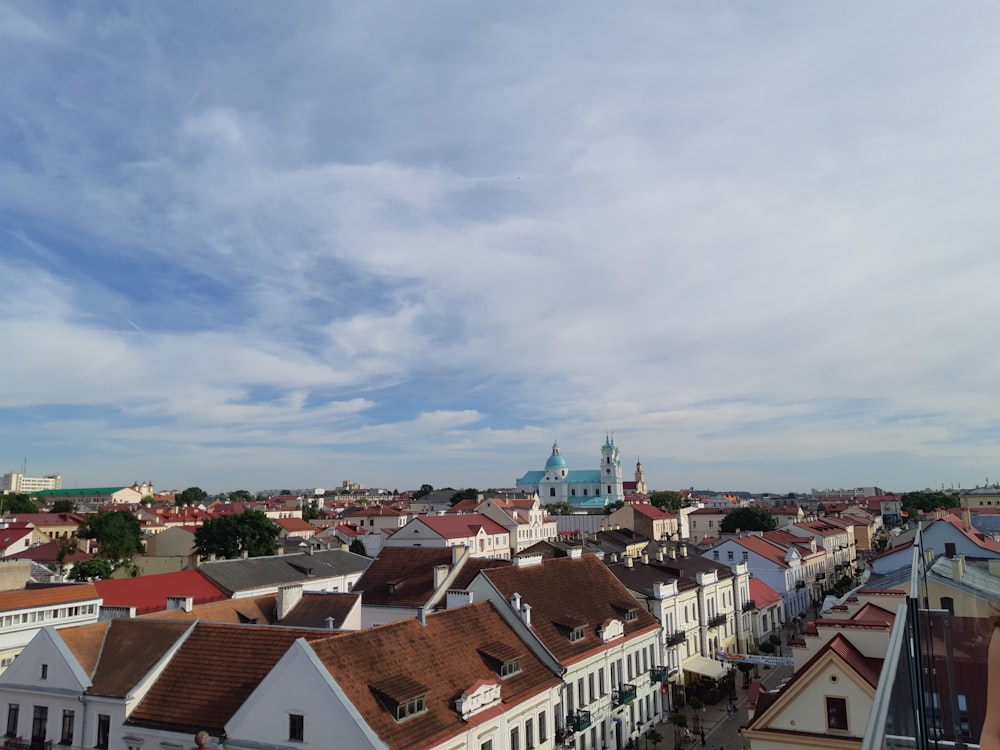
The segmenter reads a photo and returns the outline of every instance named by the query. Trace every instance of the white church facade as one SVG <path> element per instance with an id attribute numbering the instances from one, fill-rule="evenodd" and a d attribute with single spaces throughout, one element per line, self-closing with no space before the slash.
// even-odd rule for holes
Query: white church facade
<path id="1" fill-rule="evenodd" d="M 582 509 L 603 507 L 609 504 L 624 500 L 624 485 L 619 449 L 609 435 L 602 447 L 599 468 L 570 470 L 566 460 L 561 454 L 557 443 L 553 443 L 551 455 L 546 462 L 544 470 L 529 471 L 516 481 L 517 490 L 529 493 L 537 492 L 542 505 L 565 502 Z"/>

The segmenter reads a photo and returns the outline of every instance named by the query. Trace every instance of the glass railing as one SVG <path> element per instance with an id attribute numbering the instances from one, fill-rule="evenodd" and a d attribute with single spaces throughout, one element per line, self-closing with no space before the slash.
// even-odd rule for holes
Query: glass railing
<path id="1" fill-rule="evenodd" d="M 912 748 L 917 750 L 978 748 L 983 722 L 986 716 L 987 654 L 994 627 L 990 618 L 991 605 L 1000 589 L 1000 569 L 985 560 L 940 557 L 928 561 L 919 533 L 915 544 L 907 598 L 899 606 L 861 750 Z"/>

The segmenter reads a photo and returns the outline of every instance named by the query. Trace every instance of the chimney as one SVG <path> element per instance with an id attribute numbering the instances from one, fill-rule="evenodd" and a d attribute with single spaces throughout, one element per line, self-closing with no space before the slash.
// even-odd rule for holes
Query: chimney
<path id="1" fill-rule="evenodd" d="M 514 611 L 519 612 L 521 605 L 521 597 L 518 592 L 514 592 L 510 598 L 510 605 Z"/>
<path id="2" fill-rule="evenodd" d="M 473 592 L 461 590 L 448 590 L 446 597 L 446 609 L 451 609 L 473 603 L 474 597 Z"/>
<path id="3" fill-rule="evenodd" d="M 951 559 L 951 566 L 952 580 L 956 583 L 962 582 L 964 578 L 965 568 L 965 555 L 961 555 Z"/>
<path id="4" fill-rule="evenodd" d="M 626 554 L 624 558 L 625 565 L 628 569 L 633 567 L 633 561 L 632 557 Z"/>
<path id="5" fill-rule="evenodd" d="M 685 559 L 688 555 L 688 551 L 686 545 L 680 547 L 680 556 Z"/>
<path id="6" fill-rule="evenodd" d="M 656 559 L 657 561 L 662 563 L 664 560 L 664 553 L 662 548 L 657 551 L 656 555 Z"/>
<path id="7" fill-rule="evenodd" d="M 452 555 L 452 565 L 457 564 L 466 550 L 467 548 L 460 545 L 451 547 Z"/>
<path id="8" fill-rule="evenodd" d="M 285 618 L 294 608 L 302 598 L 303 590 L 300 584 L 279 586 L 277 600 L 277 618 L 279 622 Z"/>
<path id="9" fill-rule="evenodd" d="M 524 603 L 520 611 L 521 618 L 526 627 L 531 628 L 531 604 Z"/>
<path id="10" fill-rule="evenodd" d="M 567 556 L 571 559 L 580 559 L 582 556 L 582 548 L 578 547 L 571 547 L 567 552 Z"/>
<path id="11" fill-rule="evenodd" d="M 963 529 L 967 532 L 971 530 L 972 526 L 971 521 L 971 512 L 970 508 L 966 507 L 962 509 L 961 517 Z"/>
<path id="12" fill-rule="evenodd" d="M 661 600 L 665 598 L 665 591 L 666 585 L 662 581 L 658 581 L 653 583 L 653 598 L 657 600 Z"/>
<path id="13" fill-rule="evenodd" d="M 448 575 L 449 571 L 449 566 L 445 565 L 438 565 L 433 567 L 433 574 L 434 590 L 438 589 L 442 584 Z"/>
<path id="14" fill-rule="evenodd" d="M 335 630 L 334 624 L 335 622 L 333 616 L 327 616 L 324 621 L 327 630 Z"/>

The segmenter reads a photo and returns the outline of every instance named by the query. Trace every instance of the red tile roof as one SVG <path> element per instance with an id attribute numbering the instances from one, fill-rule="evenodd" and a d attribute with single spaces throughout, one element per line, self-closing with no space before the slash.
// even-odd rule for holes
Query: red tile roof
<path id="1" fill-rule="evenodd" d="M 196 605 L 227 599 L 226 594 L 197 570 L 184 570 L 176 572 L 148 575 L 131 578 L 114 579 L 94 582 L 94 586 L 103 598 L 105 606 L 122 607 L 136 607 L 136 614 L 143 614 L 165 610 L 167 596 L 192 596 Z"/>
<path id="2" fill-rule="evenodd" d="M 782 601 L 782 596 L 771 588 L 761 580 L 757 578 L 750 578 L 749 585 L 750 597 L 755 603 L 758 609 L 762 608 L 774 603 Z"/>
<path id="3" fill-rule="evenodd" d="M 538 660 L 488 601 L 429 615 L 425 625 L 410 619 L 311 643 L 313 649 L 368 725 L 393 750 L 407 750 L 438 746 L 498 712 L 490 709 L 463 721 L 454 704 L 459 695 L 483 683 L 500 684 L 501 711 L 514 711 L 518 705 L 559 684 L 559 679 Z M 425 712 L 398 722 L 391 711 L 393 701 L 414 698 L 425 694 Z M 514 657 L 519 659 L 520 671 L 501 680 L 500 665 Z"/>
<path id="4" fill-rule="evenodd" d="M 597 631 L 600 624 L 609 618 L 624 620 L 619 603 L 635 601 L 625 586 L 617 580 L 604 564 L 593 555 L 584 555 L 579 558 L 555 558 L 527 567 L 507 567 L 484 570 L 483 574 L 508 602 L 513 593 L 519 593 L 523 602 L 531 606 L 532 629 L 550 652 L 564 665 L 575 663 L 606 648 Z M 636 620 L 623 622 L 626 640 L 658 628 L 660 624 L 636 601 Z M 565 625 L 570 622 L 586 624 L 584 639 L 570 643 Z"/>
<path id="5" fill-rule="evenodd" d="M 444 565 L 451 569 L 453 552 L 450 548 L 441 549 L 396 547 L 384 547 L 354 585 L 353 590 L 362 592 L 362 605 L 384 605 L 406 607 L 420 607 L 426 604 L 434 591 L 434 567 Z"/>
<path id="6" fill-rule="evenodd" d="M 633 509 L 633 511 L 653 520 L 675 519 L 677 516 L 650 504 L 642 503 L 631 503 L 630 505 Z"/>
<path id="7" fill-rule="evenodd" d="M 469 515 L 445 516 L 422 516 L 417 519 L 433 531 L 444 538 L 451 539 L 463 539 L 476 535 L 481 527 L 489 535 L 509 534 L 506 529 L 485 515 L 479 514 L 467 514 Z"/>
<path id="8" fill-rule="evenodd" d="M 777 543 L 755 535 L 748 536 L 738 537 L 732 540 L 749 551 L 753 552 L 769 560 L 782 567 L 790 567 L 785 560 L 788 551 Z"/>

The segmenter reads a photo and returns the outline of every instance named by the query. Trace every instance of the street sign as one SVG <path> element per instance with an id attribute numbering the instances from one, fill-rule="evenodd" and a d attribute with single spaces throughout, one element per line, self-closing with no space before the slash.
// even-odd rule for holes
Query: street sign
<path id="1" fill-rule="evenodd" d="M 718 659 L 734 663 L 744 663 L 771 666 L 794 666 L 794 659 L 791 657 L 772 656 L 759 654 L 744 654 L 718 651 L 717 654 Z"/>

